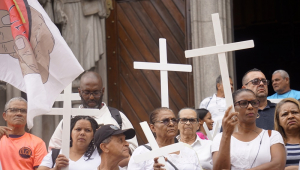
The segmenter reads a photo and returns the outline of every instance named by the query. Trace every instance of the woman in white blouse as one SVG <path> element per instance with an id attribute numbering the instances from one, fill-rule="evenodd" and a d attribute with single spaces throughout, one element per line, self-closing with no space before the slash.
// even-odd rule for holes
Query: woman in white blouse
<path id="1" fill-rule="evenodd" d="M 234 107 L 236 112 L 229 113 L 232 106 L 228 108 L 223 119 L 223 133 L 218 134 L 215 138 L 212 146 L 213 164 L 213 168 L 218 170 L 221 169 L 228 169 L 235 170 L 239 169 L 264 170 L 276 169 L 281 170 L 285 168 L 286 155 L 282 136 L 275 130 L 270 131 L 258 128 L 256 125 L 256 118 L 259 117 L 258 111 L 259 101 L 251 90 L 245 89 L 240 89 L 233 93 Z M 234 132 L 234 128 L 237 124 L 238 132 Z"/>
<path id="2" fill-rule="evenodd" d="M 161 107 L 163 108 L 158 108 L 153 111 L 150 115 L 150 127 L 152 131 L 156 137 L 156 141 L 159 147 L 163 147 L 175 143 L 175 138 L 178 133 L 178 121 L 173 111 L 165 107 Z M 192 148 L 186 147 L 180 151 L 167 155 L 166 158 L 171 162 L 166 162 L 166 166 L 168 167 L 168 170 L 176 170 L 174 169 L 183 170 L 199 170 L 201 169 L 198 158 L 197 154 Z M 135 149 L 130 159 L 128 166 L 128 170 L 158 170 L 162 169 L 161 164 L 154 164 L 154 160 L 150 160 L 138 163 L 137 163 L 132 159 L 137 155 L 139 155 L 143 153 L 150 152 L 149 144 L 146 144 L 146 146 L 142 145 Z"/>

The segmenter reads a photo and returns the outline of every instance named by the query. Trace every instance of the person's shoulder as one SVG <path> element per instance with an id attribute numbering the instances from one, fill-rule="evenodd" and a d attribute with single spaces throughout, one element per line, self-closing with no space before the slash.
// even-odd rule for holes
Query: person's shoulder
<path id="1" fill-rule="evenodd" d="M 276 99 L 276 97 L 275 97 L 277 93 L 274 93 L 274 94 L 267 97 L 267 99 Z"/>
<path id="2" fill-rule="evenodd" d="M 30 140 L 34 141 L 36 143 L 45 143 L 41 138 L 34 135 L 30 133 L 25 132 L 27 133 L 25 134 L 29 136 L 27 137 L 26 135 L 25 137 Z"/>
<path id="3" fill-rule="evenodd" d="M 277 104 L 275 103 L 273 103 L 269 100 L 267 100 L 267 104 L 272 108 L 273 106 L 275 108 Z"/>
<path id="4" fill-rule="evenodd" d="M 145 145 L 141 145 L 139 146 L 134 150 L 133 155 L 136 155 L 147 152 L 149 152 L 151 151 L 144 146 Z M 144 144 L 150 147 L 149 142 L 148 144 Z"/>

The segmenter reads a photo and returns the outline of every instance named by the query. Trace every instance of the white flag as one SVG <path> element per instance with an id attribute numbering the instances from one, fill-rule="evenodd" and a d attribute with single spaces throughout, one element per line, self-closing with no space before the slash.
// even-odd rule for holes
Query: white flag
<path id="1" fill-rule="evenodd" d="M 38 115 L 44 114 L 50 111 L 56 98 L 63 90 L 70 83 L 83 72 L 83 69 L 68 46 L 57 28 L 52 22 L 42 7 L 37 0 L 0 0 L 0 80 L 4 81 L 27 93 L 28 103 L 27 125 L 30 130 L 33 125 L 33 118 Z"/>

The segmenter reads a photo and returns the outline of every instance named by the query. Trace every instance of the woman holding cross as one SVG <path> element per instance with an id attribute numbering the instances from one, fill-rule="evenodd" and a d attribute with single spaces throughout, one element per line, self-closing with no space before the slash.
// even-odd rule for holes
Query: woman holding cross
<path id="1" fill-rule="evenodd" d="M 71 119 L 71 128 L 70 145 L 69 160 L 64 155 L 60 154 L 61 150 L 54 149 L 45 156 L 43 160 L 38 169 L 39 170 L 60 170 L 64 167 L 69 166 L 69 170 L 96 169 L 99 165 L 101 161 L 100 157 L 95 147 L 93 138 L 95 133 L 98 128 L 98 123 L 92 118 L 88 116 L 77 116 Z"/>
<path id="2" fill-rule="evenodd" d="M 269 131 L 261 129 L 256 126 L 256 119 L 258 116 L 258 110 L 259 102 L 252 90 L 246 89 L 241 89 L 233 92 L 233 99 L 236 112 L 229 113 L 232 106 L 230 106 L 226 111 L 222 123 L 223 129 L 223 133 L 218 134 L 214 139 L 212 147 L 213 163 L 213 169 L 219 170 L 220 169 L 228 169 L 235 170 L 240 169 L 263 170 L 278 169 L 283 170 L 285 165 L 286 155 L 284 148 L 283 140 L 280 134 L 276 131 L 272 130 Z M 234 132 L 235 126 L 238 126 L 238 132 Z"/>
<path id="3" fill-rule="evenodd" d="M 157 144 L 160 148 L 165 146 L 170 145 L 175 143 L 175 138 L 178 133 L 178 120 L 175 115 L 171 109 L 165 107 L 161 107 L 154 110 L 150 115 L 150 128 L 155 135 Z M 166 155 L 167 161 L 165 166 L 170 170 L 199 170 L 201 169 L 196 152 L 192 149 L 187 147 L 183 147 L 185 148 L 177 152 Z M 150 152 L 152 147 L 148 144 L 137 147 L 133 153 L 128 165 L 128 170 L 162 170 L 162 165 L 157 163 L 157 159 L 145 161 L 143 162 L 137 163 L 132 159 L 137 155 L 139 155 L 143 153 Z"/>

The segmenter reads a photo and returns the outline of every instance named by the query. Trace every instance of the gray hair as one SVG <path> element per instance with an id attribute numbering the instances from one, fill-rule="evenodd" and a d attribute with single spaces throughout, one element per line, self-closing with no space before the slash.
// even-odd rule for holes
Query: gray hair
<path id="1" fill-rule="evenodd" d="M 277 74 L 275 73 L 280 73 L 280 74 L 282 78 L 289 78 L 289 74 L 284 70 L 277 70 L 275 71 L 274 71 L 272 75 Z"/>
<path id="2" fill-rule="evenodd" d="M 220 74 L 216 79 L 216 90 L 218 90 L 217 85 L 217 84 L 221 84 L 222 82 L 222 76 Z M 230 75 L 229 77 L 231 79 L 232 79 Z"/>
<path id="3" fill-rule="evenodd" d="M 109 136 L 109 137 L 103 140 L 100 144 L 103 143 L 107 144 L 111 141 L 112 137 L 113 136 Z M 100 146 L 101 145 L 97 146 L 97 148 L 99 155 L 104 151 L 100 148 Z"/>
<path id="4" fill-rule="evenodd" d="M 184 108 L 182 108 L 178 113 L 178 118 L 180 118 L 180 113 L 185 110 L 191 110 L 195 112 L 198 119 L 198 116 L 196 110 L 192 108 L 186 107 Z"/>
<path id="5" fill-rule="evenodd" d="M 5 112 L 8 108 L 9 109 L 11 102 L 16 101 L 22 101 L 26 103 L 27 106 L 27 102 L 24 98 L 20 97 L 15 97 L 11 99 L 5 104 L 4 110 Z"/>

